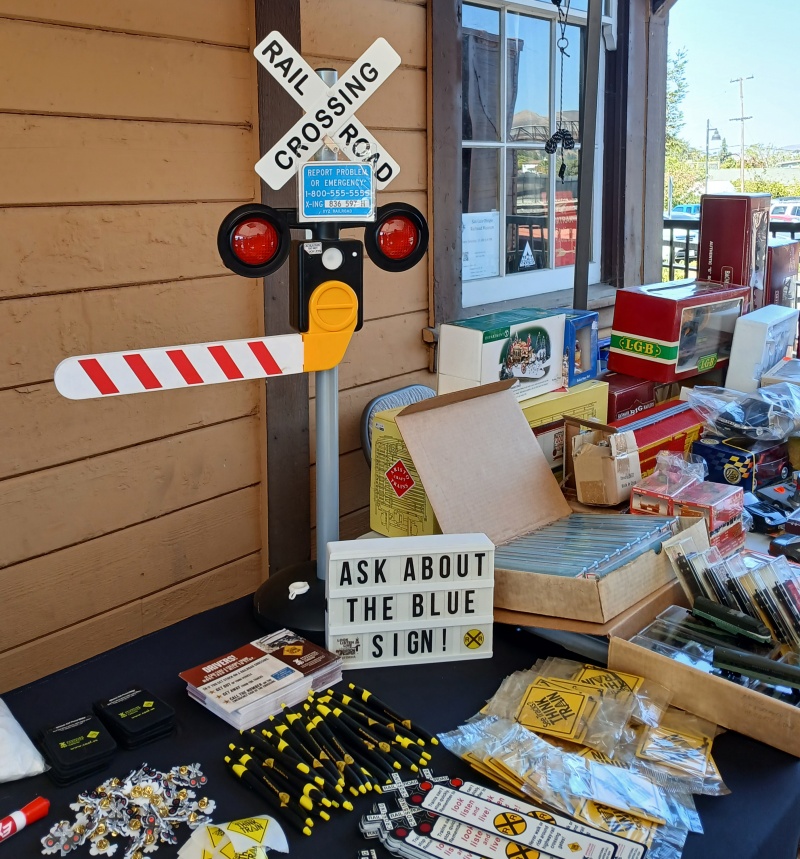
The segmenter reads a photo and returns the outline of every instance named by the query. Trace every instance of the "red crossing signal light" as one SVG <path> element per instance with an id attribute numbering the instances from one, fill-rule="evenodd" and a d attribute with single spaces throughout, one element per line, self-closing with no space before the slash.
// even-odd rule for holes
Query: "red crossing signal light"
<path id="1" fill-rule="evenodd" d="M 427 221 L 419 210 L 412 206 L 401 202 L 387 204 L 378 208 L 375 223 L 365 225 L 364 241 L 367 253 L 371 260 L 382 269 L 391 272 L 400 272 L 408 270 L 419 262 L 427 250 L 429 235 Z"/>
<path id="2" fill-rule="evenodd" d="M 291 241 L 289 224 L 278 211 L 265 205 L 251 203 L 236 208 L 223 219 L 218 232 L 218 250 L 223 263 L 235 273 L 243 276 L 257 278 L 271 274 L 282 266 L 288 257 Z"/>

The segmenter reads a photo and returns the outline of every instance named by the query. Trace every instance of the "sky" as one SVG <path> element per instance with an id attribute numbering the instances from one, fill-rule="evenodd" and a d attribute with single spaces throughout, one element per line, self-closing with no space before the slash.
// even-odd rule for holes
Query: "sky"
<path id="1" fill-rule="evenodd" d="M 718 130 L 732 152 L 739 152 L 741 123 L 729 121 L 741 115 L 738 83 L 731 83 L 731 79 L 754 77 L 744 81 L 744 114 L 753 118 L 745 122 L 745 147 L 754 143 L 771 144 L 778 147 L 800 143 L 800 105 L 796 86 L 792 83 L 800 33 L 800 0 L 678 0 L 669 13 L 669 55 L 673 56 L 679 48 L 687 49 L 687 76 L 689 91 L 682 105 L 685 122 L 680 135 L 698 149 L 705 150 L 707 121 Z M 719 143 L 711 143 L 712 153 Z"/>

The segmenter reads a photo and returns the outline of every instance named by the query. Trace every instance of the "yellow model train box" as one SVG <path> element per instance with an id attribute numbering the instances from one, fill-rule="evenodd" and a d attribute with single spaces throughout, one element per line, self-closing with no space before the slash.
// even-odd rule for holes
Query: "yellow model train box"
<path id="1" fill-rule="evenodd" d="M 396 424 L 396 415 L 404 409 L 400 407 L 379 412 L 374 415 L 372 425 L 372 448 L 370 494 L 370 527 L 374 532 L 389 537 L 424 536 L 442 533 L 416 468 Z"/>
<path id="2" fill-rule="evenodd" d="M 485 533 L 498 547 L 572 514 L 530 427 L 506 381 L 443 395 L 404 408 L 394 415 L 394 421 L 424 487 L 429 504 L 443 533 Z M 574 578 L 496 567 L 494 606 L 511 610 L 602 623 L 614 617 L 675 579 L 667 555 L 649 550 L 602 578 Z M 373 452 L 380 435 L 373 434 Z"/>

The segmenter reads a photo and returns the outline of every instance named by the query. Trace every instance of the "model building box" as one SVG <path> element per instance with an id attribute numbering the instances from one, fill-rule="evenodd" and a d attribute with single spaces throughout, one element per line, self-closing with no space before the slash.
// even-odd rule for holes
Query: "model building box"
<path id="1" fill-rule="evenodd" d="M 605 381 L 593 380 L 576 386 L 566 391 L 557 391 L 542 395 L 531 397 L 526 384 L 512 390 L 519 402 L 523 412 L 553 472 L 558 473 L 563 467 L 564 443 L 564 417 L 569 416 L 594 419 L 604 424 L 607 419 L 608 385 Z"/>
<path id="2" fill-rule="evenodd" d="M 563 364 L 562 368 L 564 384 L 571 387 L 596 378 L 598 374 L 598 345 L 597 338 L 599 323 L 599 315 L 596 311 L 569 309 L 557 309 L 555 310 L 538 310 L 545 316 L 563 313 L 565 318 Z"/>
<path id="3" fill-rule="evenodd" d="M 532 393 L 544 394 L 564 385 L 562 366 L 564 346 L 565 313 L 526 309 L 514 310 L 441 325 L 438 348 L 438 393 L 443 394 L 507 379 L 517 379 L 528 382 Z"/>
<path id="4" fill-rule="evenodd" d="M 758 308 L 761 300 L 765 304 L 776 304 L 792 308 L 796 307 L 798 279 L 798 267 L 800 263 L 800 240 L 782 236 L 770 237 L 767 250 L 767 260 L 765 282 L 765 288 L 762 293 L 754 294 L 754 307 Z"/>
<path id="5" fill-rule="evenodd" d="M 750 287 L 727 287 L 705 282 L 684 280 L 618 290 L 615 305 L 609 366 L 610 370 L 660 382 L 670 382 L 700 374 L 729 359 L 736 320 L 749 309 Z"/>
<path id="6" fill-rule="evenodd" d="M 751 287 L 756 294 L 763 291 L 765 284 L 769 215 L 771 196 L 767 194 L 731 194 L 711 195 L 701 195 L 701 205 L 698 250 L 698 279 L 726 285 L 742 285 Z"/>
<path id="7" fill-rule="evenodd" d="M 750 394 L 758 389 L 763 374 L 771 369 L 777 362 L 786 357 L 789 349 L 793 346 L 797 332 L 798 309 L 769 304 L 736 320 L 731 357 L 729 361 L 725 387 Z"/>

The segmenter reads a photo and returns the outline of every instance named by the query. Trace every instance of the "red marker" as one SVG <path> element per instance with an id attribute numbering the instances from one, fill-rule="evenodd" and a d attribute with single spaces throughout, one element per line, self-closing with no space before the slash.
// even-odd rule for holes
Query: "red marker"
<path id="1" fill-rule="evenodd" d="M 50 802 L 46 798 L 38 797 L 20 810 L 15 811 L 0 821 L 0 843 L 12 835 L 42 818 L 49 812 Z"/>

